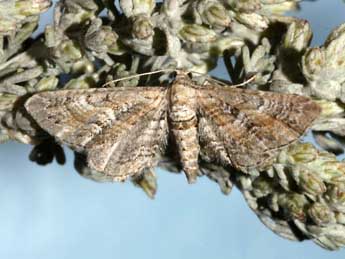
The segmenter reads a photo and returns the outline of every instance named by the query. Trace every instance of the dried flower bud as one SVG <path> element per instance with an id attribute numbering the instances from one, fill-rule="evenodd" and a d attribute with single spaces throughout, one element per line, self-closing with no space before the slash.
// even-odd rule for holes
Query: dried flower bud
<path id="1" fill-rule="evenodd" d="M 91 50 L 99 53 L 106 52 L 110 49 L 115 48 L 113 47 L 118 45 L 117 44 L 118 35 L 114 32 L 110 26 L 101 26 L 95 30 L 94 30 L 90 27 L 85 36 L 84 42 L 86 47 Z"/>
<path id="2" fill-rule="evenodd" d="M 262 31 L 268 28 L 269 24 L 269 19 L 266 17 L 262 15 L 255 13 L 238 13 L 235 18 L 238 22 L 248 27 L 253 30 L 258 31 Z"/>
<path id="3" fill-rule="evenodd" d="M 344 113 L 344 109 L 342 105 L 340 103 L 336 102 L 329 101 L 325 100 L 316 100 L 316 101 L 321 108 L 321 113 L 320 117 L 322 118 L 326 118 L 328 117 L 330 118 L 335 117 L 339 117 Z M 318 125 L 318 123 L 315 124 Z M 316 128 L 315 130 L 317 130 Z"/>
<path id="4" fill-rule="evenodd" d="M 139 39 L 145 39 L 153 35 L 154 33 L 153 26 L 150 20 L 147 16 L 143 15 L 138 15 L 133 18 L 132 33 L 133 37 Z"/>
<path id="5" fill-rule="evenodd" d="M 305 54 L 303 58 L 303 66 L 304 64 L 303 70 L 304 74 L 311 80 L 313 80 L 313 75 L 316 74 L 320 73 L 320 72 L 326 64 L 326 57 L 324 52 L 323 49 L 319 48 L 313 48 L 308 50 Z"/>
<path id="6" fill-rule="evenodd" d="M 262 5 L 262 10 L 270 13 L 279 14 L 283 14 L 288 11 L 297 10 L 298 10 L 298 2 L 301 0 L 260 0 L 260 1 Z"/>
<path id="7" fill-rule="evenodd" d="M 296 227 L 309 238 L 318 244 L 328 249 L 337 249 L 345 244 L 344 226 L 345 218 L 345 187 L 343 177 L 345 173 L 342 168 L 345 164 L 344 162 L 338 162 L 335 155 L 325 152 L 319 151 L 310 144 L 304 143 L 298 143 L 291 146 L 281 152 L 271 171 L 263 172 L 255 178 L 245 177 L 252 182 L 251 187 L 246 189 L 241 188 L 249 206 L 255 211 L 264 224 L 283 237 L 293 239 L 298 238 L 294 234 L 293 229 L 290 229 L 288 222 L 293 221 Z M 242 176 L 237 176 L 236 180 L 237 186 L 241 187 L 241 181 Z"/>
<path id="8" fill-rule="evenodd" d="M 345 81 L 345 55 L 344 51 L 345 47 L 345 24 L 344 24 L 335 29 L 329 36 L 325 44 L 325 50 L 327 58 L 327 63 L 328 69 L 334 73 L 329 79 L 336 81 L 340 84 L 343 84 Z M 338 97 L 344 101 L 345 101 L 345 97 L 341 96 L 342 97 Z M 342 87 L 342 91 L 344 91 L 343 86 Z"/>
<path id="9" fill-rule="evenodd" d="M 306 20 L 296 20 L 296 21 L 289 25 L 288 30 L 285 35 L 283 43 L 285 48 L 293 49 L 299 52 L 302 51 L 309 46 L 312 37 L 312 33 L 311 28 L 309 24 Z"/>
<path id="10" fill-rule="evenodd" d="M 51 5 L 51 0 L 20 0 L 14 1 L 0 1 L 0 34 L 10 35 L 12 32 L 20 28 L 22 24 L 28 20 L 28 17 L 33 17 L 36 16 L 37 18 L 36 22 L 38 23 L 39 15 L 47 10 Z M 35 20 L 31 18 L 30 23 Z"/>
<path id="11" fill-rule="evenodd" d="M 280 194 L 278 197 L 278 203 L 279 205 L 287 215 L 288 216 L 298 220 L 303 221 L 305 220 L 305 207 L 307 203 L 307 202 L 306 198 L 302 195 L 295 193 L 289 193 L 287 194 L 283 193 L 285 194 Z"/>
<path id="12" fill-rule="evenodd" d="M 136 186 L 140 188 L 146 193 L 149 198 L 153 199 L 155 196 L 157 189 L 157 181 L 156 176 L 153 170 L 147 170 L 147 171 L 137 178 L 132 180 L 132 181 L 134 184 Z"/>
<path id="13" fill-rule="evenodd" d="M 345 164 L 337 161 L 336 156 L 333 154 L 327 152 L 323 152 L 319 151 L 313 147 L 310 143 L 303 143 L 296 145 L 291 145 L 286 151 L 282 151 L 277 159 L 277 163 L 283 164 L 287 164 L 295 166 L 299 167 L 303 167 L 311 172 L 315 172 L 319 178 L 328 183 L 338 183 L 345 180 Z"/>
<path id="14" fill-rule="evenodd" d="M 37 92 L 51 90 L 57 89 L 56 88 L 58 84 L 58 79 L 54 76 L 51 76 L 43 78 L 34 86 L 34 92 Z"/>
<path id="15" fill-rule="evenodd" d="M 335 218 L 338 224 L 340 224 L 345 225 L 345 214 L 343 213 L 335 212 L 337 213 L 333 213 L 335 214 Z"/>
<path id="16" fill-rule="evenodd" d="M 320 163 L 321 169 L 319 172 L 324 172 L 319 176 L 323 177 L 323 180 L 330 183 L 340 183 L 345 181 L 345 164 L 337 161 L 335 155 L 332 156 L 334 156 L 332 160 L 329 160 L 322 163 L 323 162 Z M 320 157 L 321 161 L 322 157 Z"/>
<path id="17" fill-rule="evenodd" d="M 65 84 L 64 88 L 67 89 L 87 89 L 92 87 L 95 83 L 94 78 L 90 75 L 82 74 L 80 77 L 69 80 L 67 84 Z"/>
<path id="18" fill-rule="evenodd" d="M 231 21 L 229 13 L 218 1 L 208 0 L 202 0 L 204 1 L 200 1 L 196 2 L 196 6 L 195 8 L 197 13 L 196 13 L 203 23 L 215 28 L 223 28 L 229 26 L 229 25 Z"/>
<path id="19" fill-rule="evenodd" d="M 256 86 L 265 85 L 271 77 L 271 75 L 275 68 L 274 63 L 276 58 L 272 55 L 270 55 L 271 46 L 267 38 L 264 38 L 261 44 L 256 47 L 252 53 L 250 53 L 249 47 L 245 45 L 242 49 L 242 55 L 244 74 L 248 76 L 254 74 L 255 74 L 255 78 L 253 82 Z"/>
<path id="20" fill-rule="evenodd" d="M 280 154 L 279 159 L 278 158 L 279 163 L 284 163 L 286 158 L 290 163 L 298 164 L 301 163 L 306 163 L 311 162 L 317 159 L 318 153 L 316 149 L 309 143 L 301 143 L 297 145 L 293 145 L 289 147 L 286 153 L 284 151 Z M 284 154 L 288 155 L 288 157 L 283 156 Z"/>
<path id="21" fill-rule="evenodd" d="M 15 3 L 16 13 L 19 15 L 29 16 L 34 15 L 38 15 L 41 13 L 46 11 L 51 5 L 52 4 L 50 0 L 16 0 Z"/>
<path id="22" fill-rule="evenodd" d="M 59 45 L 56 53 L 59 57 L 61 56 L 64 60 L 73 61 L 73 62 L 81 58 L 82 58 L 82 53 L 80 49 L 78 44 L 70 40 L 65 40 Z"/>
<path id="23" fill-rule="evenodd" d="M 237 11 L 241 12 L 252 13 L 250 12 L 255 12 L 261 9 L 261 5 L 260 0 L 226 0 L 226 1 L 231 7 Z"/>
<path id="24" fill-rule="evenodd" d="M 262 177 L 258 177 L 258 178 L 254 180 L 252 184 L 254 196 L 259 198 L 262 197 L 266 196 L 273 192 L 273 183 L 266 178 Z"/>
<path id="25" fill-rule="evenodd" d="M 329 185 L 328 190 L 326 194 L 326 198 L 330 205 L 331 206 L 337 210 L 342 212 L 345 213 L 345 184 L 343 183 L 339 183 L 341 184 L 333 185 Z"/>
<path id="26" fill-rule="evenodd" d="M 204 163 L 200 165 L 200 169 L 201 173 L 205 175 L 210 179 L 214 181 L 219 185 L 221 190 L 223 194 L 228 194 L 232 191 L 233 184 L 230 178 L 230 175 L 229 171 L 219 166 L 209 163 Z"/>
<path id="27" fill-rule="evenodd" d="M 323 193 L 327 190 L 325 185 L 322 180 L 318 177 L 316 173 L 306 170 L 301 169 L 299 172 L 299 185 L 302 190 L 307 194 L 311 195 L 313 198 L 323 194 Z"/>
<path id="28" fill-rule="evenodd" d="M 309 83 L 311 94 L 323 99 L 332 100 L 340 99 L 344 104 L 345 100 L 345 93 L 343 85 L 345 81 L 345 53 L 343 50 L 345 47 L 345 23 L 334 30 L 329 36 L 323 47 L 319 48 L 312 48 L 306 52 L 302 59 L 302 71 Z"/>
<path id="29" fill-rule="evenodd" d="M 335 216 L 334 214 L 327 205 L 318 202 L 314 202 L 308 210 L 308 214 L 311 219 L 318 225 L 322 226 L 326 225 L 330 223 L 335 223 Z"/>
<path id="30" fill-rule="evenodd" d="M 213 4 L 210 4 L 204 11 L 202 16 L 204 19 L 205 23 L 206 23 L 214 27 L 228 27 L 231 21 L 230 17 L 224 6 L 216 3 Z"/>
<path id="31" fill-rule="evenodd" d="M 13 106 L 15 101 L 17 100 L 18 96 L 13 94 L 1 93 L 0 94 L 0 111 L 7 110 L 13 109 L 12 108 Z"/>
<path id="32" fill-rule="evenodd" d="M 135 16 L 140 14 L 144 14 L 150 16 L 150 15 L 154 8 L 156 4 L 156 1 L 154 0 L 120 0 L 120 5 L 122 10 L 126 16 L 127 17 Z"/>
<path id="33" fill-rule="evenodd" d="M 74 63 L 71 68 L 73 69 L 71 70 L 73 73 L 82 74 L 88 75 L 94 72 L 95 68 L 95 64 L 90 61 L 90 60 L 85 57 L 82 58 L 75 62 Z"/>
<path id="34" fill-rule="evenodd" d="M 9 34 L 16 29 L 16 21 L 13 19 L 5 19 L 2 17 L 1 16 L 0 23 L 0 34 Z"/>
<path id="35" fill-rule="evenodd" d="M 208 29 L 203 26 L 198 25 L 194 24 L 195 25 L 184 25 L 180 31 L 179 33 L 182 38 L 186 41 L 193 42 L 204 43 L 211 42 L 216 40 L 216 33 L 212 30 Z"/>
<path id="36" fill-rule="evenodd" d="M 183 13 L 181 6 L 181 1 L 171 0 L 164 0 L 162 6 L 161 13 L 165 15 L 168 20 L 173 21 L 180 21 L 181 19 L 182 11 Z"/>
<path id="37" fill-rule="evenodd" d="M 226 37 L 221 37 L 217 38 L 215 42 L 211 43 L 210 49 L 212 54 L 215 55 L 221 55 L 223 54 L 225 50 L 234 49 L 239 49 L 244 45 L 244 41 L 243 40 L 238 38 L 239 37 L 228 36 Z"/>

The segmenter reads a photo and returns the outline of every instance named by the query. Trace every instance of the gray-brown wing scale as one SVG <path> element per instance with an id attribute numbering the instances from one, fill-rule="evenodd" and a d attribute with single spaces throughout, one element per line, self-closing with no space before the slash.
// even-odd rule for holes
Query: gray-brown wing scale
<path id="1" fill-rule="evenodd" d="M 308 98 L 295 95 L 258 91 L 235 88 L 229 88 L 209 86 L 205 86 L 197 91 L 199 108 L 199 137 L 201 149 L 201 158 L 207 161 L 213 161 L 225 165 L 230 165 L 240 170 L 245 171 L 254 168 L 261 170 L 271 163 L 273 158 L 277 155 L 279 149 L 293 142 L 301 136 L 320 113 L 320 107 Z"/>
<path id="2" fill-rule="evenodd" d="M 60 142 L 69 146 L 78 152 L 85 153 L 87 158 L 88 166 L 93 169 L 104 173 L 118 181 L 122 181 L 129 177 L 142 173 L 145 169 L 154 167 L 158 161 L 158 156 L 165 147 L 167 136 L 167 89 L 160 87 L 141 87 L 139 88 L 113 88 L 78 90 L 66 90 L 40 93 L 33 96 L 26 102 L 25 106 L 28 112 L 43 129 L 53 136 Z"/>

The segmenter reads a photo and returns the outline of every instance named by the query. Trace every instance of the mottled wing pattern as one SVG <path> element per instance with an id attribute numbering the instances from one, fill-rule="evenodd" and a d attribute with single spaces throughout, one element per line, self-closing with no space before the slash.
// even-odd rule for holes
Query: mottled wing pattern
<path id="1" fill-rule="evenodd" d="M 59 141 L 69 146 L 78 152 L 85 153 L 87 158 L 88 166 L 94 170 L 101 171 L 119 181 L 141 173 L 144 169 L 154 167 L 158 161 L 157 156 L 164 147 L 167 139 L 167 88 L 157 87 L 141 87 L 139 88 L 111 88 L 80 90 L 65 90 L 39 93 L 30 98 L 26 103 L 26 109 L 39 125 Z"/>
<path id="2" fill-rule="evenodd" d="M 215 161 L 224 165 L 231 165 L 236 168 L 245 171 L 252 168 L 262 169 L 269 164 L 276 155 L 279 149 L 293 142 L 300 137 L 320 113 L 320 107 L 308 98 L 301 96 L 243 89 L 207 85 L 198 89 L 197 96 L 199 107 L 199 137 L 201 149 L 201 157 L 207 161 Z"/>

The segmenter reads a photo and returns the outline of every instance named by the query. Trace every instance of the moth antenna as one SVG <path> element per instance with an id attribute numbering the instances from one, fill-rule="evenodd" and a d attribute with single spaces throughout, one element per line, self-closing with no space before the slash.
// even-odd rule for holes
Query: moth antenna
<path id="1" fill-rule="evenodd" d="M 243 86 L 250 83 L 251 82 L 255 80 L 256 76 L 257 75 L 252 75 L 251 77 L 243 82 L 238 84 L 232 85 L 230 86 L 235 88 L 238 87 Z"/>
<path id="2" fill-rule="evenodd" d="M 207 78 L 208 81 L 212 81 L 225 86 L 230 86 L 235 88 L 238 87 L 243 86 L 251 82 L 255 79 L 256 75 L 252 75 L 250 78 L 245 81 L 241 83 L 233 85 L 229 85 L 221 81 L 211 77 L 206 74 Z M 191 73 L 195 73 L 201 75 L 205 75 L 205 74 L 195 71 L 188 71 Z"/>
<path id="3" fill-rule="evenodd" d="M 121 81 L 138 77 L 146 75 L 149 75 L 163 72 L 172 71 L 176 71 L 176 69 L 163 69 L 159 70 L 148 72 L 138 74 L 129 76 L 123 77 L 113 80 L 109 81 L 102 85 L 102 87 L 104 87 L 112 83 L 117 83 L 115 82 Z"/>
<path id="4" fill-rule="evenodd" d="M 210 82 L 211 81 L 216 82 L 216 83 L 224 86 L 228 86 L 230 85 L 226 83 L 221 81 L 221 80 L 216 79 L 209 76 L 208 75 L 206 80 Z"/>
<path id="5" fill-rule="evenodd" d="M 223 82 L 210 76 L 207 74 L 202 73 L 195 71 L 189 71 L 187 72 L 192 74 L 194 73 L 199 75 L 206 76 L 206 80 L 208 81 L 212 81 L 222 85 L 225 86 L 229 86 L 229 84 Z"/>

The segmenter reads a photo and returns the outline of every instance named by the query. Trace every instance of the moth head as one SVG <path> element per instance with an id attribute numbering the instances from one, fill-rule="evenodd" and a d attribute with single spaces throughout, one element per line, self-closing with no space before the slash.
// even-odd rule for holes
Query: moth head
<path id="1" fill-rule="evenodd" d="M 179 69 L 175 71 L 175 81 L 178 80 L 191 80 L 192 78 L 192 73 L 190 71 L 183 69 Z"/>

